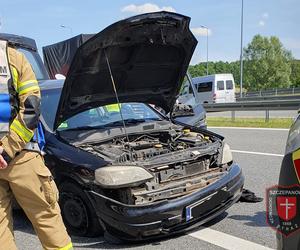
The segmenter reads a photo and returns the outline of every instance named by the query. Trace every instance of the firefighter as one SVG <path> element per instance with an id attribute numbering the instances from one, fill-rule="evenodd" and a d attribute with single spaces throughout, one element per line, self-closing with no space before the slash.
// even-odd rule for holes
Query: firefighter
<path id="1" fill-rule="evenodd" d="M 61 217 L 60 210 L 58 203 L 58 191 L 50 172 L 44 164 L 37 141 L 39 136 L 34 135 L 39 122 L 40 108 L 40 90 L 38 84 L 31 66 L 23 54 L 19 52 L 9 45 L 7 41 L 0 40 L 0 243 L 1 249 L 17 249 L 15 243 L 13 231 L 12 215 L 11 208 L 13 195 L 30 220 L 39 238 L 44 249 L 57 249 L 68 250 L 73 249 L 71 240 L 67 233 Z"/>

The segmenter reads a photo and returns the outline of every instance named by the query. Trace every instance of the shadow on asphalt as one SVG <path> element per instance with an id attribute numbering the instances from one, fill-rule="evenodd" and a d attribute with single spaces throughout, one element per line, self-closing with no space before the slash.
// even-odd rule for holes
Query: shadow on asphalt
<path id="1" fill-rule="evenodd" d="M 127 248 L 142 247 L 148 245 L 155 246 L 159 246 L 163 244 L 163 242 L 180 237 L 186 234 L 183 233 L 177 234 L 171 236 L 167 236 L 156 240 L 151 240 L 139 243 L 129 243 L 125 242 L 121 244 L 112 244 L 105 241 L 103 237 L 89 238 L 72 236 L 72 240 L 73 244 L 76 249 L 84 248 L 97 249 L 120 249 Z M 24 212 L 20 209 L 18 209 L 13 211 L 14 226 L 14 230 L 19 231 L 30 234 L 35 234 L 35 233 L 31 224 Z M 222 220 L 227 217 L 228 213 L 224 212 L 213 220 L 186 233 L 187 234 L 200 229 L 204 226 L 207 227 L 214 225 Z M 232 216 L 227 218 L 236 217 L 236 216 Z M 248 216 L 243 216 L 246 217 Z M 231 218 L 234 219 L 236 218 Z"/>
<path id="2" fill-rule="evenodd" d="M 234 215 L 227 217 L 230 219 L 242 221 L 245 221 L 244 225 L 255 227 L 268 227 L 268 225 L 266 223 L 266 213 L 264 212 L 256 212 L 255 215 L 252 216 L 248 215 Z"/>

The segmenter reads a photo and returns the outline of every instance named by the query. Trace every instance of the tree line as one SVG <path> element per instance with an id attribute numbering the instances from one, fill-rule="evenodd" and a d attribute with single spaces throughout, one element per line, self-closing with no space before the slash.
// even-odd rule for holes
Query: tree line
<path id="1" fill-rule="evenodd" d="M 300 60 L 294 59 L 291 52 L 285 48 L 278 38 L 274 36 L 268 37 L 264 37 L 260 35 L 256 35 L 248 45 L 243 50 L 243 87 L 247 90 L 260 90 L 276 88 L 300 87 Z M 208 74 L 227 73 L 232 73 L 236 83 L 239 87 L 240 81 L 240 61 L 228 62 L 219 61 L 217 62 L 208 62 Z M 189 67 L 189 71 L 192 76 L 193 77 L 206 75 L 206 62 L 203 62 Z"/>

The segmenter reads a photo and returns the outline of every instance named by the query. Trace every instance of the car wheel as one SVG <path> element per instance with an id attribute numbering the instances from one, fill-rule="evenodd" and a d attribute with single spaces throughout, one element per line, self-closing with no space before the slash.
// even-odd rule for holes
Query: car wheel
<path id="1" fill-rule="evenodd" d="M 71 235 L 81 236 L 85 236 L 94 237 L 103 234 L 103 229 L 100 224 L 92 206 L 88 198 L 80 186 L 74 183 L 70 182 L 64 182 L 59 186 L 60 192 L 60 205 L 63 219 L 66 227 L 68 231 Z"/>

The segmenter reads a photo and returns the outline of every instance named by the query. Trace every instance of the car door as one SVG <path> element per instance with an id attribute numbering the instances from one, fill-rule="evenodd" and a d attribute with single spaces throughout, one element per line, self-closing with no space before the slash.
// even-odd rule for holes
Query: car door
<path id="1" fill-rule="evenodd" d="M 232 80 L 225 80 L 225 101 L 226 103 L 230 103 L 235 101 L 234 85 Z"/>
<path id="2" fill-rule="evenodd" d="M 217 80 L 216 83 L 216 103 L 222 103 L 226 102 L 226 98 L 225 85 L 224 80 Z"/>
<path id="3" fill-rule="evenodd" d="M 188 103 L 191 105 L 195 104 L 195 97 L 194 97 L 192 89 L 189 83 L 190 82 L 185 82 L 181 90 L 178 98 L 178 102 L 181 103 L 185 104 Z"/>

